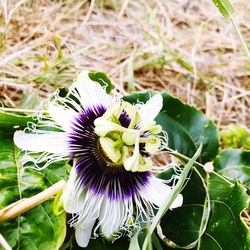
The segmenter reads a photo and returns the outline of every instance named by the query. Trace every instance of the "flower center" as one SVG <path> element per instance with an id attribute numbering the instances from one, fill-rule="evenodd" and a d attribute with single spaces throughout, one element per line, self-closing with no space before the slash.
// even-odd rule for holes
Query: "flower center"
<path id="1" fill-rule="evenodd" d="M 107 110 L 102 116 L 94 120 L 95 132 L 99 137 L 100 146 L 106 158 L 113 163 L 108 165 L 115 166 L 123 165 L 126 170 L 134 172 L 139 171 L 139 172 L 148 171 L 153 168 L 153 162 L 148 156 L 156 153 L 159 149 L 161 145 L 161 139 L 157 136 L 162 130 L 161 125 L 157 125 L 155 120 L 143 125 L 143 130 L 140 125 L 141 119 L 140 115 L 136 107 L 127 102 L 123 102 L 121 103 L 116 103 Z"/>

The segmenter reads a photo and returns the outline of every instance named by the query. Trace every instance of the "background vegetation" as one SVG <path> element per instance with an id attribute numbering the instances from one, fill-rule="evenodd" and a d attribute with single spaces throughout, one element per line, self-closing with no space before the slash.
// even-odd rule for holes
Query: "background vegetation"
<path id="1" fill-rule="evenodd" d="M 219 128 L 223 128 L 230 123 L 234 123 L 249 127 L 250 123 L 250 65 L 246 58 L 238 37 L 231 23 L 222 16 L 212 1 L 208 0 L 173 0 L 169 1 L 153 0 L 125 1 L 117 0 L 95 0 L 90 1 L 70 0 L 65 1 L 53 0 L 1 0 L 1 21 L 0 98 L 2 106 L 17 109 L 28 109 L 32 113 L 40 99 L 46 97 L 58 87 L 67 87 L 80 70 L 87 69 L 106 72 L 114 81 L 117 91 L 124 94 L 128 91 L 149 89 L 169 91 L 179 97 L 184 101 L 199 108 L 215 121 Z M 248 44 L 250 43 L 250 5 L 248 0 L 232 1 L 237 13 L 236 20 Z"/>

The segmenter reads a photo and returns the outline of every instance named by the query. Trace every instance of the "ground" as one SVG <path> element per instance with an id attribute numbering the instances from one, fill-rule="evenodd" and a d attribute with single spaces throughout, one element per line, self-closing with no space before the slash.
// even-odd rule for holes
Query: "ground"
<path id="1" fill-rule="evenodd" d="M 250 64 L 245 55 L 238 37 L 230 21 L 223 18 L 211 0 L 173 0 L 169 1 L 155 0 L 116 0 L 89 1 L 75 0 L 25 0 L 1 0 L 1 39 L 0 48 L 1 52 L 0 67 L 0 99 L 2 106 L 32 113 L 37 111 L 37 103 L 59 87 L 68 87 L 76 75 L 83 69 L 106 72 L 109 77 L 113 79 L 117 92 L 124 94 L 130 91 L 152 89 L 162 91 L 166 90 L 206 113 L 221 129 L 232 123 L 250 128 Z M 236 12 L 235 18 L 248 45 L 250 45 L 250 5 L 248 0 L 233 1 Z"/>

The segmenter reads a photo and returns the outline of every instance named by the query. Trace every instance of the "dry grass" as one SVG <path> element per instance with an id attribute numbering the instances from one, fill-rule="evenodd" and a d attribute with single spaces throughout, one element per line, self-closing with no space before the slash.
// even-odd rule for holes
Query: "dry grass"
<path id="1" fill-rule="evenodd" d="M 36 92 L 42 99 L 59 87 L 67 87 L 81 69 L 90 69 L 96 71 L 104 71 L 114 80 L 117 90 L 123 94 L 134 89 L 139 90 L 152 89 L 169 91 L 188 103 L 197 107 L 209 115 L 221 128 L 230 123 L 234 123 L 250 127 L 250 66 L 245 57 L 238 38 L 231 24 L 220 15 L 211 0 L 174 0 L 170 1 L 152 0 L 109 0 L 90 1 L 74 0 L 1 0 L 1 40 L 0 47 L 1 51 L 0 70 L 0 99 L 6 107 L 18 107 L 18 102 L 22 93 Z M 250 43 L 250 7 L 249 0 L 241 0 L 234 3 L 237 14 L 237 21 L 249 45 Z"/>

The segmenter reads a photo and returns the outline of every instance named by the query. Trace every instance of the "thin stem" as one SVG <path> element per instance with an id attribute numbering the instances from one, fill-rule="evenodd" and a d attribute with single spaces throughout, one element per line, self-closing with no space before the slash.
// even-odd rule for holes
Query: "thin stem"
<path id="1" fill-rule="evenodd" d="M 167 148 L 167 152 L 175 156 L 179 159 L 184 161 L 185 163 L 191 160 L 190 159 L 190 158 L 184 155 L 179 153 L 176 151 L 169 148 Z M 221 175 L 214 171 L 210 172 L 212 173 L 219 177 L 229 184 L 232 185 L 232 182 Z M 195 161 L 193 165 L 197 167 L 202 167 L 204 170 L 204 165 L 196 161 Z"/>
<path id="2" fill-rule="evenodd" d="M 8 243 L 2 235 L 1 233 L 0 236 L 0 245 L 6 250 L 12 250 L 12 249 L 9 245 Z"/>
<path id="3" fill-rule="evenodd" d="M 11 108 L 0 108 L 0 111 L 5 111 L 14 112 L 29 113 L 38 113 L 43 111 L 40 110 L 26 109 Z"/>
<path id="4" fill-rule="evenodd" d="M 65 186 L 66 182 L 63 180 L 61 180 L 45 190 L 32 197 L 23 199 L 11 204 L 0 211 L 0 222 L 15 218 L 17 216 L 26 212 L 39 205 L 45 201 L 51 198 L 59 192 L 62 191 Z"/>
<path id="5" fill-rule="evenodd" d="M 13 148 L 14 152 L 14 156 L 15 164 L 17 167 L 17 180 L 18 186 L 19 200 L 22 200 L 21 181 L 22 179 L 21 171 L 22 173 L 22 167 L 19 163 L 18 159 L 17 158 L 17 150 L 16 152 L 17 148 L 15 147 Z M 20 245 L 20 233 L 21 235 L 20 228 L 20 218 L 21 220 L 20 216 L 18 216 L 17 223 L 18 224 L 17 227 L 18 231 L 17 229 L 17 235 L 18 237 L 17 236 L 18 245 Z"/>
<path id="6" fill-rule="evenodd" d="M 233 185 L 232 181 L 231 183 L 230 180 L 227 179 L 223 176 L 214 171 L 212 171 L 212 173 L 222 179 L 226 182 L 231 185 Z"/>
<path id="7" fill-rule="evenodd" d="M 181 160 L 184 160 L 185 163 L 191 160 L 190 159 L 190 158 L 176 151 L 171 149 L 172 148 L 167 148 L 167 152 L 171 154 Z M 196 166 L 204 168 L 204 165 L 196 161 L 194 162 L 194 166 Z"/>
<path id="8" fill-rule="evenodd" d="M 243 47 L 248 58 L 250 61 L 250 52 L 242 34 L 238 26 L 234 17 L 230 18 L 230 19 L 239 37 Z"/>

